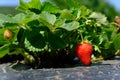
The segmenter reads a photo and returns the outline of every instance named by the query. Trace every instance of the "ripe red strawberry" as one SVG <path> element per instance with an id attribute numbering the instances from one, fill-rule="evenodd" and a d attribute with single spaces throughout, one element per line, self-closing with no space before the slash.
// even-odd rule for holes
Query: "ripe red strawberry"
<path id="1" fill-rule="evenodd" d="M 91 57 L 93 49 L 92 45 L 90 43 L 84 42 L 82 43 L 77 45 L 75 50 L 78 57 L 83 64 L 83 65 L 87 66 L 90 65 L 91 61 Z"/>

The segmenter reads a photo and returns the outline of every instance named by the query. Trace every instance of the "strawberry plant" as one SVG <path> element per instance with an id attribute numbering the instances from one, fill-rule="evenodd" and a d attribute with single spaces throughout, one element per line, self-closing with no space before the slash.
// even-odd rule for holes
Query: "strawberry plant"
<path id="1" fill-rule="evenodd" d="M 57 6 L 56 5 L 49 2 L 40 2 L 40 0 L 32 0 L 29 2 L 25 2 L 22 0 L 18 0 L 20 1 L 20 4 L 16 9 L 22 12 L 14 16 L 10 16 L 2 14 L 0 14 L 0 57 L 1 59 L 5 57 L 6 56 L 10 56 L 17 55 L 18 57 L 21 56 L 24 61 L 25 64 L 31 65 L 34 67 L 39 67 L 37 68 L 46 67 L 62 67 L 67 64 L 72 64 L 74 63 L 73 59 L 77 56 L 75 53 L 75 49 L 76 45 L 82 42 L 83 40 L 89 42 L 92 46 L 92 51 L 91 49 L 90 54 L 89 58 L 91 59 L 91 55 L 93 55 L 91 62 L 98 60 L 101 56 L 103 60 L 104 59 L 110 59 L 114 57 L 116 52 L 120 49 L 119 45 L 117 44 L 119 41 L 119 28 L 117 27 L 113 24 L 107 21 L 107 17 L 106 16 L 102 14 L 97 12 L 93 12 L 93 11 L 84 6 L 75 6 L 64 9 L 62 9 Z M 85 65 L 89 65 L 90 61 L 89 59 L 89 61 L 85 63 Z M 85 61 L 84 60 L 80 58 L 81 61 Z M 6 32 L 5 30 L 10 30 Z"/>

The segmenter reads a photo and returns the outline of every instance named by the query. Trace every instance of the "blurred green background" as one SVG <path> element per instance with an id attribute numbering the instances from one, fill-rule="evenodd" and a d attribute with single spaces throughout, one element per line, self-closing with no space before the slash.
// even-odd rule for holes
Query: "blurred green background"
<path id="1" fill-rule="evenodd" d="M 20 12 L 15 9 L 17 7 L 15 6 L 0 6 L 0 13 L 6 14 L 10 14 L 14 15 L 18 13 Z"/>

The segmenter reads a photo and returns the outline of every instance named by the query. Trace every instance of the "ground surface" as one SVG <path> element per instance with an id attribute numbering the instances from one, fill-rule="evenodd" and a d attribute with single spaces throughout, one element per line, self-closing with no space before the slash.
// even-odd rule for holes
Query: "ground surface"
<path id="1" fill-rule="evenodd" d="M 120 60 L 116 59 L 117 60 L 111 60 L 103 61 L 95 63 L 88 67 L 79 66 L 71 68 L 62 68 L 52 69 L 54 68 L 46 69 L 32 69 L 29 67 L 23 67 L 16 70 L 10 67 L 8 67 L 9 63 L 8 64 L 4 64 L 0 65 L 0 80 L 120 80 Z"/>

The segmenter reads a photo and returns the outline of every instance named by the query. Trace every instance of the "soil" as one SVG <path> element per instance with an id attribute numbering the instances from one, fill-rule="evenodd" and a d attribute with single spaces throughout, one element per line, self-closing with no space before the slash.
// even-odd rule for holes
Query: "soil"
<path id="1" fill-rule="evenodd" d="M 18 63 L 17 65 L 10 66 L 10 63 L 2 64 L 0 66 L 0 80 L 119 80 L 120 78 L 120 58 L 116 58 L 115 60 L 110 60 L 102 61 L 95 63 L 90 66 L 86 66 L 88 67 L 78 65 L 78 66 L 70 68 L 54 68 L 44 69 L 46 68 L 38 69 L 33 69 L 28 66 Z"/>

